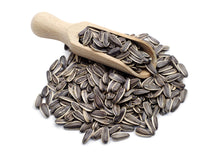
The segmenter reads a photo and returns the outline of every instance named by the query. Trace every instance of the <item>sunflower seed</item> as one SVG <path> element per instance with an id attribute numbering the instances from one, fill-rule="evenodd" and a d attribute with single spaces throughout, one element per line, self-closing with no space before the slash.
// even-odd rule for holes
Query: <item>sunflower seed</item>
<path id="1" fill-rule="evenodd" d="M 151 42 L 156 45 L 158 45 L 160 42 L 158 40 L 151 36 L 148 36 L 148 38 L 150 41 Z"/>
<path id="2" fill-rule="evenodd" d="M 187 94 L 187 90 L 185 89 L 183 89 L 180 93 L 180 101 L 182 104 L 185 100 Z"/>
<path id="3" fill-rule="evenodd" d="M 81 109 L 78 103 L 74 101 L 74 102 L 71 103 L 71 106 L 76 112 L 77 110 L 81 111 Z"/>
<path id="4" fill-rule="evenodd" d="M 157 70 L 156 69 L 151 62 L 150 63 L 146 65 L 147 70 L 152 74 L 154 75 L 157 74 Z"/>
<path id="5" fill-rule="evenodd" d="M 143 95 L 148 93 L 151 92 L 145 89 L 135 89 L 133 93 L 135 95 Z"/>
<path id="6" fill-rule="evenodd" d="M 64 125 L 64 128 L 67 129 L 79 129 L 81 127 L 82 123 L 83 122 L 77 121 L 72 121 L 74 122 L 69 122 Z"/>
<path id="7" fill-rule="evenodd" d="M 126 112 L 126 107 L 122 107 L 119 114 L 117 115 L 115 115 L 114 120 L 114 122 L 119 123 L 124 119 Z"/>
<path id="8" fill-rule="evenodd" d="M 184 77 L 188 77 L 188 73 L 184 65 L 180 63 L 178 65 L 177 63 L 177 68 L 180 73 L 181 71 L 181 73 Z"/>
<path id="9" fill-rule="evenodd" d="M 87 103 L 79 103 L 79 106 L 86 111 L 89 112 L 93 111 L 94 109 L 92 105 Z"/>
<path id="10" fill-rule="evenodd" d="M 53 71 L 56 67 L 59 62 L 58 58 L 57 60 L 54 61 L 51 65 L 49 69 L 51 71 Z"/>
<path id="11" fill-rule="evenodd" d="M 117 140 L 122 140 L 127 138 L 131 135 L 128 133 L 121 132 L 118 132 L 114 133 L 111 135 L 112 139 Z"/>
<path id="12" fill-rule="evenodd" d="M 56 119 L 55 122 L 57 125 L 65 125 L 67 122 L 63 119 Z"/>
<path id="13" fill-rule="evenodd" d="M 88 111 L 83 110 L 83 114 L 84 120 L 88 123 L 92 122 L 93 120 L 92 116 L 87 112 Z"/>
<path id="14" fill-rule="evenodd" d="M 79 130 L 81 133 L 85 133 L 86 131 L 92 127 L 92 123 L 83 123 L 80 128 Z"/>
<path id="15" fill-rule="evenodd" d="M 171 86 L 167 83 L 166 83 L 163 88 L 164 88 L 163 91 L 164 95 L 168 98 L 172 97 L 171 96 Z"/>
<path id="16" fill-rule="evenodd" d="M 175 96 L 172 100 L 172 103 L 171 112 L 174 112 L 179 106 L 181 102 L 180 103 L 180 98 L 176 97 Z"/>
<path id="17" fill-rule="evenodd" d="M 42 98 L 40 94 L 39 94 L 36 99 L 35 102 L 35 107 L 38 108 L 39 108 L 42 103 Z"/>
<path id="18" fill-rule="evenodd" d="M 158 98 L 157 96 L 157 102 L 159 107 L 162 109 L 164 108 L 166 103 L 165 97 L 162 93 Z"/>
<path id="19" fill-rule="evenodd" d="M 109 130 L 109 134 L 111 135 L 116 132 L 117 132 L 121 129 L 120 125 L 116 124 L 118 125 L 113 125 Z"/>
<path id="20" fill-rule="evenodd" d="M 116 35 L 111 34 L 110 33 L 109 38 L 112 42 L 120 47 L 122 46 L 121 41 L 118 39 Z"/>
<path id="21" fill-rule="evenodd" d="M 101 110 L 94 110 L 91 114 L 92 117 L 100 118 L 104 118 L 108 115 L 107 114 L 105 111 Z"/>
<path id="22" fill-rule="evenodd" d="M 83 41 L 82 41 L 84 45 L 88 45 L 90 42 L 92 37 L 92 33 L 90 29 L 86 30 L 88 31 L 85 31 L 83 38 Z"/>
<path id="23" fill-rule="evenodd" d="M 138 127 L 135 129 L 135 133 L 139 136 L 146 137 L 151 137 L 153 135 L 152 132 L 144 128 Z"/>
<path id="24" fill-rule="evenodd" d="M 126 52 L 132 44 L 131 41 L 127 41 L 121 48 L 120 51 L 122 52 Z M 120 41 L 120 40 L 119 39 L 119 41 Z"/>
<path id="25" fill-rule="evenodd" d="M 142 125 L 143 124 L 139 119 L 132 115 L 128 113 L 127 113 L 124 118 L 126 121 L 134 125 Z"/>
<path id="26" fill-rule="evenodd" d="M 49 116 L 49 108 L 47 104 L 46 103 L 42 103 L 40 106 L 40 110 L 42 115 L 46 118 L 50 117 Z"/>
<path id="27" fill-rule="evenodd" d="M 118 104 L 114 104 L 112 110 L 112 111 L 115 116 L 119 115 L 120 111 L 120 106 Z"/>
<path id="28" fill-rule="evenodd" d="M 158 128 L 158 120 L 156 115 L 153 115 L 151 119 L 152 119 L 152 123 L 154 130 L 157 130 Z"/>
<path id="29" fill-rule="evenodd" d="M 134 131 L 134 126 L 132 126 L 124 124 L 120 124 L 121 130 L 122 131 L 126 132 L 130 132 Z"/>
<path id="30" fill-rule="evenodd" d="M 92 139 L 96 139 L 96 140 L 101 138 L 102 130 L 103 132 L 103 127 L 98 129 L 93 133 L 92 138 Z"/>
<path id="31" fill-rule="evenodd" d="M 47 86 L 45 86 L 42 90 L 41 95 L 43 98 L 47 96 L 49 94 L 49 90 Z"/>
<path id="32" fill-rule="evenodd" d="M 111 49 L 106 53 L 113 56 L 118 53 L 119 53 L 120 49 L 120 47 L 115 47 Z"/>
<path id="33" fill-rule="evenodd" d="M 117 82 L 121 83 L 125 82 L 125 78 L 122 76 L 118 74 L 114 73 L 110 73 L 109 76 L 109 78 Z"/>
<path id="34" fill-rule="evenodd" d="M 73 111 L 71 110 L 67 112 L 64 116 L 64 120 L 69 122 L 73 120 L 74 120 Z"/>
<path id="35" fill-rule="evenodd" d="M 147 115 L 147 116 L 151 117 L 152 115 L 152 111 L 151 106 L 149 102 L 143 102 L 143 106 L 144 110 Z"/>
<path id="36" fill-rule="evenodd" d="M 65 107 L 63 106 L 59 108 L 53 113 L 56 118 L 58 118 L 63 117 L 67 112 L 68 114 L 68 112 L 70 109 L 70 107 L 68 106 Z"/>
<path id="37" fill-rule="evenodd" d="M 84 144 L 87 143 L 89 139 L 90 139 L 94 131 L 93 129 L 87 129 L 85 132 L 84 136 L 82 140 L 83 145 Z"/>
<path id="38" fill-rule="evenodd" d="M 102 131 L 101 137 L 102 141 L 104 144 L 108 143 L 109 139 L 109 131 L 108 127 L 104 127 Z"/>
<path id="39" fill-rule="evenodd" d="M 116 95 L 112 101 L 113 103 L 117 103 L 121 100 L 125 93 L 125 88 L 120 88 L 122 89 L 119 89 Z"/>
<path id="40" fill-rule="evenodd" d="M 95 95 L 94 99 L 96 107 L 98 108 L 102 108 L 104 105 L 103 101 L 102 101 L 101 97 L 96 94 Z"/>

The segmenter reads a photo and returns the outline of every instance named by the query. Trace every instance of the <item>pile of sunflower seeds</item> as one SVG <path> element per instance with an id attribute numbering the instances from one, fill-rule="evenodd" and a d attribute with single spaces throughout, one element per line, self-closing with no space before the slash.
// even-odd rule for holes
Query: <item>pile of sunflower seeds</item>
<path id="1" fill-rule="evenodd" d="M 188 76 L 187 71 L 183 64 L 179 63 L 177 59 L 173 56 L 165 53 L 170 47 L 162 45 L 157 40 L 145 33 L 137 36 L 139 38 L 150 44 L 157 54 L 157 68 L 151 71 L 151 77 L 144 79 L 140 79 L 86 59 L 70 53 L 67 59 L 63 56 L 53 62 L 49 69 L 46 73 L 48 84 L 43 88 L 41 93 L 37 97 L 35 104 L 36 108 L 39 108 L 42 114 L 47 118 L 51 113 L 56 117 L 55 124 L 62 125 L 66 129 L 73 130 L 77 129 L 84 134 L 82 141 L 83 145 L 90 139 L 101 139 L 103 143 L 107 143 L 110 137 L 114 140 L 121 140 L 129 137 L 129 132 L 135 131 L 138 136 L 149 137 L 153 136 L 158 128 L 158 113 L 164 115 L 170 112 L 174 112 L 185 99 L 187 91 L 183 82 L 183 78 Z M 67 46 L 64 48 L 68 50 Z"/>
<path id="2" fill-rule="evenodd" d="M 117 36 L 111 33 L 103 31 L 99 31 L 95 29 L 87 27 L 78 34 L 79 38 L 79 42 L 86 46 L 88 46 L 94 50 L 100 52 L 107 53 L 107 54 L 120 60 L 127 65 L 136 72 L 138 73 L 147 68 L 148 69 L 152 67 L 152 65 L 150 61 L 152 60 L 149 55 L 149 54 L 142 50 L 142 48 L 131 41 L 123 37 Z M 150 41 L 154 44 L 159 44 L 159 42 L 155 39 L 151 37 L 148 37 Z"/>

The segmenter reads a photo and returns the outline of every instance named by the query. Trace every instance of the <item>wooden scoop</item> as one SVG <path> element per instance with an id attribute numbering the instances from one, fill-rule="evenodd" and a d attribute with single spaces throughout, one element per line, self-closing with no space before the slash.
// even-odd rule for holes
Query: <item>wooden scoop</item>
<path id="1" fill-rule="evenodd" d="M 142 47 L 144 51 L 145 51 L 151 56 L 153 65 L 156 66 L 156 56 L 154 51 L 151 46 L 142 40 L 140 40 L 140 39 L 113 31 L 88 22 L 82 22 L 74 24 L 69 23 L 65 22 L 50 14 L 45 12 L 42 12 L 35 15 L 32 20 L 31 26 L 32 30 L 36 35 L 44 38 L 48 38 L 58 40 L 66 44 L 70 49 L 73 53 L 83 57 L 103 64 L 109 66 L 137 77 L 141 78 L 145 78 L 150 76 L 150 72 L 143 70 L 139 73 L 138 73 L 133 70 L 128 66 L 118 59 L 115 58 L 105 53 L 95 51 L 90 48 L 90 47 L 82 45 L 79 41 L 78 33 L 88 26 L 97 29 L 109 32 L 116 35 L 123 37 L 135 42 Z"/>

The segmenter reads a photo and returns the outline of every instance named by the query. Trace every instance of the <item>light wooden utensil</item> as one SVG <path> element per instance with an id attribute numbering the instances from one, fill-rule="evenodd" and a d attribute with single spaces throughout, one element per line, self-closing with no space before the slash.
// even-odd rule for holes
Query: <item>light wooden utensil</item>
<path id="1" fill-rule="evenodd" d="M 141 78 L 145 78 L 150 76 L 150 73 L 146 70 L 142 70 L 142 72 L 138 73 L 133 70 L 128 66 L 119 60 L 105 53 L 95 51 L 90 48 L 90 47 L 82 45 L 79 41 L 78 33 L 88 26 L 97 29 L 109 32 L 116 35 L 120 36 L 135 42 L 136 43 L 142 47 L 144 51 L 145 51 L 151 56 L 153 65 L 156 66 L 156 56 L 154 51 L 151 46 L 142 40 L 140 40 L 140 39 L 113 31 L 88 22 L 82 22 L 74 24 L 69 23 L 65 22 L 50 14 L 45 12 L 42 12 L 35 15 L 32 20 L 31 26 L 32 30 L 36 35 L 44 38 L 48 38 L 58 40 L 66 44 L 70 49 L 73 53 L 83 57 L 103 64 L 135 76 Z"/>

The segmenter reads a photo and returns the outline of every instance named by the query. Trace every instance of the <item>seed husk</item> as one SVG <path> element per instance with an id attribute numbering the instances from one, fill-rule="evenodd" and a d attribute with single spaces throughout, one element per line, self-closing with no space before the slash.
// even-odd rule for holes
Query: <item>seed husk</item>
<path id="1" fill-rule="evenodd" d="M 82 115 L 81 111 L 77 110 L 72 112 L 74 113 L 73 114 L 74 118 L 75 118 L 80 121 L 82 122 L 86 122 L 85 121 L 83 114 Z"/>
<path id="2" fill-rule="evenodd" d="M 115 115 L 114 120 L 114 122 L 119 123 L 124 119 L 126 112 L 126 107 L 122 107 L 120 110 L 120 113 L 117 115 Z"/>
<path id="3" fill-rule="evenodd" d="M 152 74 L 154 75 L 157 74 L 157 71 L 153 64 L 150 62 L 150 63 L 146 65 L 147 70 Z"/>
<path id="4" fill-rule="evenodd" d="M 113 125 L 109 130 L 109 134 L 111 135 L 116 132 L 117 132 L 121 129 L 120 125 L 116 124 L 118 125 Z"/>
<path id="5" fill-rule="evenodd" d="M 148 38 L 150 41 L 152 43 L 156 45 L 158 45 L 160 42 L 158 40 L 151 36 L 148 36 Z"/>
<path id="6" fill-rule="evenodd" d="M 94 108 L 91 104 L 85 103 L 79 103 L 79 106 L 83 109 L 88 112 L 90 112 L 94 110 Z"/>
<path id="7" fill-rule="evenodd" d="M 130 80 L 131 79 L 127 78 L 124 84 L 125 91 L 129 91 L 130 89 Z"/>
<path id="8" fill-rule="evenodd" d="M 73 112 L 74 111 L 70 110 L 64 115 L 63 119 L 64 117 L 64 120 L 69 122 L 73 120 L 74 120 Z"/>
<path id="9" fill-rule="evenodd" d="M 120 88 L 117 93 L 113 100 L 111 101 L 114 103 L 118 103 L 124 95 L 125 93 L 125 88 Z"/>
<path id="10" fill-rule="evenodd" d="M 95 139 L 96 140 L 101 138 L 102 130 L 103 132 L 103 127 L 98 129 L 93 133 L 92 138 L 93 139 Z"/>
<path id="11" fill-rule="evenodd" d="M 171 87 L 167 82 L 164 86 L 163 92 L 166 97 L 169 98 L 171 97 Z"/>
<path id="12" fill-rule="evenodd" d="M 120 51 L 122 52 L 126 52 L 132 44 L 132 42 L 130 41 L 128 41 L 121 47 Z"/>
<path id="13" fill-rule="evenodd" d="M 151 92 L 145 89 L 135 89 L 133 93 L 135 95 L 143 95 L 148 93 Z"/>
<path id="14" fill-rule="evenodd" d="M 49 71 L 53 71 L 56 67 L 59 62 L 58 58 L 57 60 L 54 61 L 51 65 L 49 69 L 51 70 Z"/>
<path id="15" fill-rule="evenodd" d="M 86 112 L 88 111 L 83 110 L 83 114 L 84 120 L 88 123 L 92 122 L 93 121 L 93 117 L 89 114 L 91 113 Z"/>
<path id="16" fill-rule="evenodd" d="M 115 81 L 121 83 L 125 82 L 125 78 L 122 76 L 118 74 L 114 73 L 110 73 L 109 75 L 109 79 L 110 78 Z"/>
<path id="17" fill-rule="evenodd" d="M 126 132 L 130 132 L 134 131 L 134 126 L 124 124 L 120 124 L 121 130 L 122 131 Z"/>
<path id="18" fill-rule="evenodd" d="M 167 112 L 170 112 L 172 107 L 172 99 L 167 99 L 166 102 L 165 109 L 163 109 Z"/>
<path id="19" fill-rule="evenodd" d="M 101 137 L 102 141 L 104 144 L 108 143 L 109 139 L 109 131 L 108 127 L 104 127 L 102 131 Z"/>
<path id="20" fill-rule="evenodd" d="M 165 66 L 169 63 L 169 60 L 165 60 L 163 61 L 159 61 L 157 64 L 157 68 L 161 68 Z"/>
<path id="21" fill-rule="evenodd" d="M 43 98 L 47 96 L 49 94 L 49 90 L 47 86 L 45 86 L 42 90 L 41 95 Z"/>
<path id="22" fill-rule="evenodd" d="M 66 120 L 62 119 L 56 119 L 55 122 L 57 125 L 64 125 L 68 122 Z"/>
<path id="23" fill-rule="evenodd" d="M 87 129 L 85 132 L 84 136 L 82 140 L 83 145 L 84 144 L 87 143 L 89 139 L 90 139 L 94 131 L 93 129 Z"/>
<path id="24" fill-rule="evenodd" d="M 104 105 L 104 104 L 101 98 L 98 94 L 95 94 L 94 100 L 95 102 L 96 107 L 98 108 L 102 108 Z"/>
<path id="25" fill-rule="evenodd" d="M 181 73 L 184 77 L 188 77 L 188 73 L 184 65 L 180 63 L 178 65 L 177 63 L 177 68 L 180 73 L 181 71 Z"/>
<path id="26" fill-rule="evenodd" d="M 42 115 L 46 118 L 48 118 L 50 114 L 49 113 L 49 108 L 47 104 L 46 103 L 42 103 L 40 106 L 40 110 Z"/>
<path id="27" fill-rule="evenodd" d="M 59 96 L 58 98 L 68 102 L 71 103 L 75 101 L 72 99 L 72 98 L 64 96 Z"/>
<path id="28" fill-rule="evenodd" d="M 152 119 L 152 123 L 154 130 L 157 130 L 158 128 L 158 120 L 156 115 L 153 115 L 151 119 Z"/>
<path id="29" fill-rule="evenodd" d="M 172 103 L 171 112 L 174 112 L 179 106 L 181 102 L 180 103 L 180 98 L 176 97 L 175 96 L 172 100 Z"/>
<path id="30" fill-rule="evenodd" d="M 108 38 L 109 40 L 109 33 L 108 32 L 104 32 L 103 35 L 103 41 L 102 39 L 104 47 L 108 47 L 110 43 L 109 44 Z"/>
<path id="31" fill-rule="evenodd" d="M 86 131 L 92 127 L 92 123 L 83 123 L 80 128 L 79 130 L 81 133 L 85 133 Z"/>
<path id="32" fill-rule="evenodd" d="M 162 93 L 158 98 L 157 96 L 157 102 L 159 107 L 162 109 L 164 108 L 166 103 L 165 97 Z"/>
<path id="33" fill-rule="evenodd" d="M 79 129 L 81 127 L 82 123 L 83 122 L 77 121 L 72 121 L 74 122 L 69 122 L 64 125 L 64 128 L 67 129 Z"/>
<path id="34" fill-rule="evenodd" d="M 139 127 L 138 126 L 135 130 L 135 132 L 138 136 L 147 137 L 151 137 L 153 135 L 151 131 L 147 129 Z"/>
<path id="35" fill-rule="evenodd" d="M 152 111 L 151 106 L 149 102 L 143 102 L 143 106 L 144 110 L 148 117 L 151 117 L 152 115 Z"/>
<path id="36" fill-rule="evenodd" d="M 161 73 L 172 69 L 174 67 L 172 65 L 168 65 L 163 67 L 158 69 L 158 72 Z"/>
<path id="37" fill-rule="evenodd" d="M 113 48 L 106 53 L 110 55 L 115 55 L 116 54 L 120 51 L 120 47 L 115 47 Z"/>
<path id="38" fill-rule="evenodd" d="M 42 98 L 40 94 L 39 94 L 36 99 L 35 102 L 35 107 L 38 108 L 39 108 L 42 103 Z"/>
<path id="39" fill-rule="evenodd" d="M 187 93 L 187 89 L 183 89 L 180 93 L 180 101 L 182 104 L 185 100 Z"/>
<path id="40" fill-rule="evenodd" d="M 129 133 L 121 132 L 118 132 L 114 133 L 111 135 L 112 139 L 117 140 L 122 140 L 127 138 L 131 135 Z"/>
<path id="41" fill-rule="evenodd" d="M 89 30 L 85 31 L 83 38 L 83 41 L 82 41 L 84 45 L 88 45 L 90 42 L 92 37 L 92 33 L 91 30 L 87 29 Z"/>
<path id="42" fill-rule="evenodd" d="M 181 77 L 181 74 L 179 73 L 174 73 L 176 74 L 171 74 L 166 77 L 166 81 L 169 82 L 175 81 L 176 80 Z"/>
<path id="43" fill-rule="evenodd" d="M 59 108 L 53 113 L 56 118 L 59 118 L 63 116 L 67 113 L 68 113 L 68 112 L 70 109 L 70 107 L 68 106 L 65 107 L 63 106 Z"/>
<path id="44" fill-rule="evenodd" d="M 107 114 L 105 111 L 101 110 L 94 110 L 91 114 L 91 116 L 98 118 L 106 118 Z"/>
<path id="45" fill-rule="evenodd" d="M 128 113 L 127 113 L 124 118 L 124 120 L 125 120 L 130 123 L 136 125 L 141 125 L 144 124 L 140 121 L 142 120 L 140 120 L 134 116 Z"/>
<path id="46" fill-rule="evenodd" d="M 121 41 L 117 38 L 118 37 L 112 34 L 109 34 L 109 38 L 112 42 L 120 47 L 122 46 Z"/>

